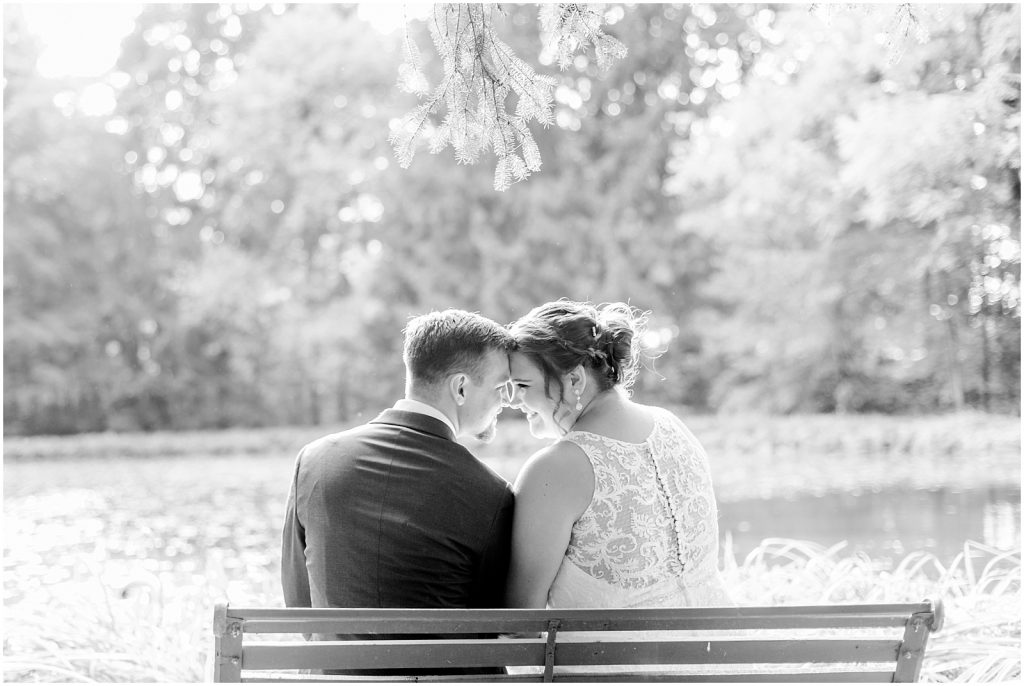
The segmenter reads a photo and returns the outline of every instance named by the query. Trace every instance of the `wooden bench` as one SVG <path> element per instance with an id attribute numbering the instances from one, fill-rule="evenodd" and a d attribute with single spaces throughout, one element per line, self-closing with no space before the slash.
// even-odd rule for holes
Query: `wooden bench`
<path id="1" fill-rule="evenodd" d="M 941 603 L 924 603 L 625 610 L 452 610 L 398 609 L 239 609 L 219 604 L 214 614 L 214 681 L 524 681 L 917 681 L 929 635 L 943 625 Z M 489 668 L 508 667 L 509 674 L 340 676 L 282 670 Z M 301 634 L 403 634 L 403 640 L 305 641 Z M 416 639 L 419 634 L 464 635 L 456 638 Z M 467 637 L 471 634 L 492 634 L 493 638 Z"/>

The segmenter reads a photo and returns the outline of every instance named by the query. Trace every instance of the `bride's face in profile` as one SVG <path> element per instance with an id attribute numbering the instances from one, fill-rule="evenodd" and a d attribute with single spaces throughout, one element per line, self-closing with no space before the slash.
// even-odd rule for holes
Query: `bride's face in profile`
<path id="1" fill-rule="evenodd" d="M 542 369 L 522 353 L 511 353 L 510 358 L 510 365 L 512 392 L 510 405 L 526 414 L 531 434 L 538 438 L 559 438 L 566 432 L 555 420 L 554 414 L 558 405 L 557 398 L 548 397 L 545 392 L 544 375 Z M 552 381 L 550 391 L 553 394 L 558 392 L 558 382 Z M 564 400 L 559 409 L 560 414 L 565 414 L 568 406 Z"/>

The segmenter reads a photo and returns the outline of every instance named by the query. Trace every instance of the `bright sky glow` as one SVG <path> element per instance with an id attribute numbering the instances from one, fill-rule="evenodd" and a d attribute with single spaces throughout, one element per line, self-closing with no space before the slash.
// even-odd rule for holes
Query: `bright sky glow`
<path id="1" fill-rule="evenodd" d="M 43 49 L 37 67 L 41 75 L 47 78 L 87 78 L 104 76 L 113 68 L 119 55 L 121 40 L 133 30 L 135 21 L 143 6 L 139 3 L 33 3 L 21 5 L 28 28 L 41 41 Z M 430 3 L 386 3 L 359 3 L 358 16 L 382 33 L 388 34 L 400 29 L 406 19 L 425 19 L 431 7 Z M 104 116 L 113 111 L 115 104 L 114 90 L 106 83 L 98 82 L 82 89 L 75 98 L 75 107 L 87 115 Z"/>
<path id="2" fill-rule="evenodd" d="M 29 30 L 42 41 L 44 48 L 38 64 L 39 72 L 46 77 L 92 77 L 102 75 L 113 67 L 119 54 L 121 39 L 132 30 L 135 18 L 141 10 L 141 5 L 136 3 L 107 4 L 95 3 L 33 3 L 21 5 Z"/>
<path id="3" fill-rule="evenodd" d="M 119 54 L 121 41 L 133 28 L 135 19 L 143 7 L 140 3 L 23 3 L 22 8 L 30 31 L 42 41 L 44 48 L 37 68 L 44 77 L 93 77 L 102 75 L 113 67 Z M 412 19 L 425 19 L 428 15 L 432 3 L 372 3 L 359 3 L 358 16 L 382 33 L 388 34 L 402 27 L 405 17 Z"/>
<path id="4" fill-rule="evenodd" d="M 368 3 L 359 3 L 357 14 L 360 18 L 369 23 L 378 31 L 385 34 L 389 34 L 403 26 L 405 19 L 425 19 L 428 15 L 433 3 L 409 3 L 372 2 Z"/>

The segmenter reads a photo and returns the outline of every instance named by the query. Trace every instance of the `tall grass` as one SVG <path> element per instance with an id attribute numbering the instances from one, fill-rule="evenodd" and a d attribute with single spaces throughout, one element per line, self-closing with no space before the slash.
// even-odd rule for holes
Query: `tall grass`
<path id="1" fill-rule="evenodd" d="M 181 574 L 147 573 L 112 562 L 100 570 L 88 564 L 89 572 L 77 576 L 74 581 L 44 587 L 5 610 L 3 681 L 13 682 L 196 682 L 208 680 L 207 661 L 210 657 L 212 614 L 215 603 L 227 600 L 240 605 L 281 605 L 276 569 L 268 566 L 251 569 L 247 582 L 242 585 L 217 572 L 216 559 L 211 559 L 207 573 L 184 582 Z"/>
<path id="2" fill-rule="evenodd" d="M 946 624 L 932 639 L 923 662 L 922 680 L 934 682 L 963 681 L 1007 681 L 1021 678 L 1020 607 L 1021 574 L 1020 549 L 1005 553 L 971 541 L 948 567 L 930 554 L 912 553 L 889 572 L 862 554 L 845 554 L 842 544 L 827 548 L 808 542 L 770 538 L 739 562 L 725 550 L 724 574 L 737 602 L 742 605 L 767 605 L 862 602 L 910 602 L 940 598 L 945 602 Z M 213 604 L 219 599 L 211 589 L 225 587 L 225 579 L 206 579 L 188 588 L 170 586 L 158 576 L 141 577 L 116 585 L 98 569 L 90 577 L 44 591 L 44 596 L 8 609 L 4 654 L 4 680 L 24 682 L 151 681 L 193 682 L 202 680 L 211 647 L 210 628 Z M 242 605 L 280 605 L 275 569 L 251 569 L 251 584 L 233 589 L 231 602 Z"/>
<path id="3" fill-rule="evenodd" d="M 974 541 L 965 542 L 963 551 L 947 566 L 929 552 L 910 553 L 889 572 L 864 554 L 844 554 L 844 543 L 827 548 L 814 543 L 784 539 L 767 539 L 738 564 L 726 545 L 724 574 L 737 602 L 742 605 L 915 602 L 927 599 L 943 601 L 946 625 L 931 638 L 923 663 L 922 680 L 933 682 L 999 682 L 1021 678 L 1021 548 L 1005 552 Z"/>

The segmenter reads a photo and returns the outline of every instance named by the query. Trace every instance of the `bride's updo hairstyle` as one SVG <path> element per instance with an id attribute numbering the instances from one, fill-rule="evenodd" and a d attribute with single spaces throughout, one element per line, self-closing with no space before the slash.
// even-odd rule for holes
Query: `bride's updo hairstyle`
<path id="1" fill-rule="evenodd" d="M 561 377 L 579 365 L 591 370 L 601 393 L 617 385 L 628 390 L 634 381 L 640 365 L 639 340 L 646 326 L 646 314 L 624 303 L 606 303 L 598 305 L 561 299 L 537 307 L 508 327 L 516 341 L 516 351 L 526 355 L 542 370 L 545 378 L 545 393 L 549 398 L 558 397 L 560 403 L 564 388 Z M 552 380 L 558 383 L 558 394 L 554 396 L 549 392 Z"/>

